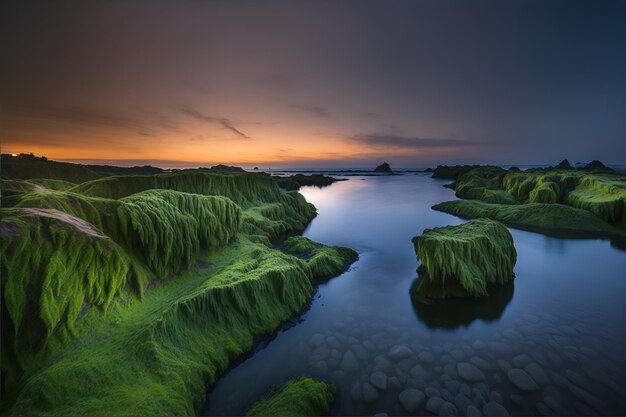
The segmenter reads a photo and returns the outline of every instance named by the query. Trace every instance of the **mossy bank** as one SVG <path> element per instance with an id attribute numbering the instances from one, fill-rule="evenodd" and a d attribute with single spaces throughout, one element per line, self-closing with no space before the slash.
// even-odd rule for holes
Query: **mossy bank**
<path id="1" fill-rule="evenodd" d="M 264 399 L 252 405 L 245 415 L 250 416 L 321 416 L 327 414 L 335 396 L 335 391 L 333 387 L 321 381 L 316 381 L 307 377 L 302 377 L 274 387 L 270 390 Z"/>
<path id="2" fill-rule="evenodd" d="M 2 236 L 2 413 L 14 415 L 193 415 L 203 403 L 207 384 L 213 383 L 233 359 L 251 349 L 255 337 L 270 332 L 309 303 L 316 280 L 341 273 L 356 257 L 349 249 L 316 246 L 314 256 L 300 258 L 273 248 L 287 236 L 301 232 L 315 214 L 315 208 L 296 192 L 283 192 L 270 177 L 239 172 L 197 170 L 154 175 L 127 175 L 93 179 L 79 184 L 58 179 L 54 181 L 9 179 L 3 182 Z"/>
<path id="3" fill-rule="evenodd" d="M 426 302 L 433 299 L 442 299 L 450 297 L 479 297 L 488 295 L 488 286 L 501 285 L 512 280 L 514 276 L 513 269 L 517 256 L 512 237 L 506 227 L 499 223 L 488 219 L 479 219 L 461 225 L 427 229 L 419 236 L 412 238 L 417 258 L 422 262 L 418 270 L 420 276 L 409 292 L 414 300 Z"/>

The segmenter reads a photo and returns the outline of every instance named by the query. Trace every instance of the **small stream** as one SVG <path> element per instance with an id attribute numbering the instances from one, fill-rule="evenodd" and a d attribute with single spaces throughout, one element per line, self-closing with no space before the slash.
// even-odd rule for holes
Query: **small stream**
<path id="1" fill-rule="evenodd" d="M 358 250 L 360 258 L 347 272 L 320 286 L 310 307 L 296 322 L 228 372 L 211 388 L 202 415 L 243 415 L 251 404 L 261 399 L 270 386 L 304 374 L 336 385 L 337 393 L 330 415 L 463 415 L 477 411 L 490 415 L 501 415 L 505 410 L 512 415 L 569 415 L 626 414 L 626 252 L 611 246 L 608 240 L 562 239 L 511 229 L 518 254 L 514 283 L 491 292 L 489 299 L 478 301 L 455 301 L 429 307 L 412 304 L 408 291 L 416 276 L 417 262 L 410 239 L 426 228 L 463 223 L 461 219 L 429 209 L 434 204 L 455 198 L 453 191 L 441 186 L 448 181 L 435 180 L 424 174 L 398 176 L 353 177 L 325 188 L 303 187 L 300 192 L 318 208 L 318 214 L 303 235 L 325 244 L 346 246 Z"/>

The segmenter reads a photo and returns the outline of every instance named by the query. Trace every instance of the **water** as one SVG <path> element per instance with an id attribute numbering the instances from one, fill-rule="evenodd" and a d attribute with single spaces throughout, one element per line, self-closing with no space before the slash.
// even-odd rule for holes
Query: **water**
<path id="1" fill-rule="evenodd" d="M 434 180 L 423 174 L 398 176 L 358 177 L 322 189 L 307 187 L 300 190 L 318 209 L 319 215 L 303 234 L 325 244 L 351 247 L 359 252 L 359 260 L 344 274 L 320 286 L 310 307 L 289 327 L 223 376 L 209 392 L 204 415 L 243 415 L 251 404 L 261 399 L 270 386 L 304 374 L 335 384 L 337 393 L 330 415 L 371 415 L 384 412 L 390 415 L 432 415 L 427 409 L 429 395 L 449 402 L 448 409 L 465 416 L 468 404 L 492 413 L 497 402 L 514 415 L 544 414 L 555 415 L 626 414 L 626 359 L 624 355 L 626 308 L 626 253 L 611 246 L 609 241 L 561 239 L 511 229 L 518 254 L 514 284 L 493 291 L 487 301 L 455 301 L 433 307 L 414 306 L 408 294 L 418 266 L 410 239 L 425 228 L 462 223 L 458 218 L 429 209 L 433 204 L 455 198 L 452 191 L 441 186 L 446 181 Z M 410 414 L 399 402 L 399 393 L 413 387 L 428 395 Z M 511 381 L 511 367 L 523 370 L 538 384 L 529 391 L 522 390 Z M 387 377 L 387 389 L 372 388 L 371 375 L 378 370 Z M 405 358 L 400 351 L 395 359 L 388 354 L 396 346 L 405 346 L 412 352 Z M 460 377 L 457 370 L 469 367 L 474 373 Z M 350 367 L 352 355 L 358 362 L 357 370 Z"/>

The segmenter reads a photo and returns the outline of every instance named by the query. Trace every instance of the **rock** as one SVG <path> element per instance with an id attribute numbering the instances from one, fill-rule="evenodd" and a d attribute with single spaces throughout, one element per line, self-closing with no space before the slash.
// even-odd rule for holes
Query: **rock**
<path id="1" fill-rule="evenodd" d="M 409 371 L 414 364 L 415 363 L 414 358 L 406 358 L 397 362 L 397 367 L 398 367 L 403 370 L 408 371 Z"/>
<path id="2" fill-rule="evenodd" d="M 377 166 L 374 170 L 374 172 L 384 172 L 388 173 L 392 172 L 392 170 L 390 166 L 387 162 L 384 162 L 384 163 Z"/>
<path id="3" fill-rule="evenodd" d="M 459 349 L 455 349 L 450 352 L 450 354 L 456 361 L 460 361 L 465 359 L 467 355 L 466 354 L 465 352 Z"/>
<path id="4" fill-rule="evenodd" d="M 473 405 L 469 405 L 467 408 L 467 416 L 470 417 L 481 417 L 482 415 L 481 411 Z"/>
<path id="5" fill-rule="evenodd" d="M 447 417 L 456 416 L 459 414 L 456 406 L 450 402 L 449 401 L 445 401 L 441 406 L 439 410 L 439 416 L 445 416 Z"/>
<path id="6" fill-rule="evenodd" d="M 515 367 L 522 368 L 531 363 L 532 359 L 527 355 L 525 354 L 521 354 L 516 356 L 511 360 L 511 362 Z"/>
<path id="7" fill-rule="evenodd" d="M 454 397 L 451 392 L 446 389 L 442 389 L 441 392 L 441 397 L 445 400 L 449 402 L 453 402 L 454 401 Z"/>
<path id="8" fill-rule="evenodd" d="M 386 390 L 387 388 L 387 378 L 386 374 L 380 371 L 375 371 L 370 377 L 370 383 L 375 387 L 381 390 Z"/>
<path id="9" fill-rule="evenodd" d="M 471 394 L 471 390 L 468 384 L 462 383 L 460 387 L 460 393 L 461 393 L 469 397 Z"/>
<path id="10" fill-rule="evenodd" d="M 414 377 L 421 380 L 426 380 L 430 377 L 429 376 L 428 372 L 420 365 L 416 365 L 411 369 L 410 374 Z"/>
<path id="11" fill-rule="evenodd" d="M 520 333 L 516 331 L 511 329 L 508 329 L 503 332 L 503 334 L 504 336 L 510 339 L 521 339 L 522 337 Z"/>
<path id="12" fill-rule="evenodd" d="M 374 369 L 388 373 L 392 372 L 394 368 L 394 364 L 387 359 L 383 355 L 379 355 L 374 358 Z"/>
<path id="13" fill-rule="evenodd" d="M 439 411 L 441 407 L 444 403 L 445 402 L 442 398 L 438 397 L 432 397 L 427 401 L 426 406 L 426 410 L 434 414 L 439 414 Z"/>
<path id="14" fill-rule="evenodd" d="M 422 352 L 418 355 L 418 359 L 423 362 L 426 363 L 432 363 L 434 360 L 434 356 L 431 352 L 425 351 L 426 352 Z"/>
<path id="15" fill-rule="evenodd" d="M 498 367 L 505 373 L 509 371 L 512 367 L 507 361 L 501 359 L 497 361 L 497 363 Z"/>
<path id="16" fill-rule="evenodd" d="M 454 379 L 458 377 L 457 368 L 454 364 L 455 363 L 449 363 L 444 366 L 444 374 Z"/>
<path id="17" fill-rule="evenodd" d="M 360 360 L 365 360 L 369 357 L 369 353 L 367 349 L 366 349 L 362 346 L 358 344 L 353 344 L 350 348 L 354 353 L 356 357 Z"/>
<path id="18" fill-rule="evenodd" d="M 359 365 L 355 355 L 350 349 L 344 355 L 340 365 L 340 368 L 344 371 L 349 373 L 357 371 L 359 369 Z"/>
<path id="19" fill-rule="evenodd" d="M 398 378 L 394 376 L 389 378 L 388 377 L 387 384 L 389 389 L 394 390 L 400 389 L 402 386 L 402 385 Z"/>
<path id="20" fill-rule="evenodd" d="M 476 340 L 472 345 L 473 348 L 477 350 L 481 350 L 486 348 L 487 346 L 488 345 L 484 342 L 480 340 Z"/>
<path id="21" fill-rule="evenodd" d="M 398 399 L 404 409 L 409 413 L 415 413 L 418 409 L 420 405 L 424 400 L 425 396 L 420 390 L 416 389 L 406 389 L 400 393 Z"/>
<path id="22" fill-rule="evenodd" d="M 326 338 L 326 341 L 329 346 L 334 349 L 341 349 L 342 346 L 338 339 L 334 336 L 330 336 Z"/>
<path id="23" fill-rule="evenodd" d="M 508 371 L 507 375 L 509 379 L 515 386 L 521 390 L 526 391 L 532 391 L 540 389 L 537 384 L 524 370 L 517 368 L 513 368 Z"/>
<path id="24" fill-rule="evenodd" d="M 468 406 L 472 406 L 472 401 L 465 395 L 460 393 L 456 395 L 454 399 L 454 403 L 459 411 L 467 410 Z"/>
<path id="25" fill-rule="evenodd" d="M 506 417 L 510 415 L 506 409 L 501 405 L 495 402 L 491 401 L 483 406 L 483 413 L 487 416 L 502 417 Z"/>
<path id="26" fill-rule="evenodd" d="M 501 404 L 503 403 L 503 399 L 500 393 L 496 391 L 492 391 L 490 394 L 489 398 L 491 402 L 492 401 Z"/>
<path id="27" fill-rule="evenodd" d="M 375 402 L 378 398 L 378 393 L 375 388 L 370 385 L 369 383 L 365 382 L 362 387 L 363 399 L 365 403 L 370 403 Z"/>
<path id="28" fill-rule="evenodd" d="M 526 405 L 526 402 L 524 397 L 518 394 L 513 394 L 509 396 L 509 397 L 512 403 L 513 403 L 518 406 L 522 407 Z"/>
<path id="29" fill-rule="evenodd" d="M 427 386 L 424 391 L 427 397 L 428 396 L 430 398 L 435 397 L 439 397 L 440 395 L 440 394 L 439 390 L 434 387 L 430 386 Z"/>
<path id="30" fill-rule="evenodd" d="M 310 345 L 314 347 L 318 347 L 324 344 L 325 340 L 325 337 L 321 334 L 317 333 L 312 336 L 309 342 Z"/>
<path id="31" fill-rule="evenodd" d="M 488 397 L 480 390 L 476 388 L 472 388 L 472 395 L 473 403 L 477 404 L 481 406 L 482 406 L 487 403 Z"/>
<path id="32" fill-rule="evenodd" d="M 362 390 L 361 386 L 359 382 L 353 384 L 351 388 L 351 392 L 352 400 L 355 402 L 360 402 L 362 399 Z"/>
<path id="33" fill-rule="evenodd" d="M 574 384 L 579 386 L 584 387 L 588 384 L 587 379 L 581 375 L 569 369 L 565 372 L 565 375 L 569 381 L 570 381 Z"/>
<path id="34" fill-rule="evenodd" d="M 553 415 L 554 414 L 555 414 L 563 416 L 567 415 L 571 415 L 571 412 L 570 412 L 562 405 L 560 401 L 553 396 L 549 395 L 548 395 L 544 397 L 544 402 L 550 409 L 554 411 Z"/>
<path id="35" fill-rule="evenodd" d="M 471 363 L 480 369 L 488 372 L 492 371 L 495 369 L 495 365 L 492 363 L 480 357 L 476 356 L 475 356 L 470 359 L 470 363 Z"/>
<path id="36" fill-rule="evenodd" d="M 457 364 L 457 370 L 460 377 L 467 381 L 484 381 L 485 377 L 482 371 L 480 371 L 477 367 L 472 364 L 465 362 L 461 362 Z"/>
<path id="37" fill-rule="evenodd" d="M 504 343 L 498 342 L 489 342 L 488 346 L 490 350 L 497 354 L 505 354 L 511 351 L 510 346 Z"/>
<path id="38" fill-rule="evenodd" d="M 408 346 L 404 345 L 394 345 L 390 350 L 388 354 L 389 357 L 393 360 L 398 361 L 405 358 L 412 356 L 412 352 L 410 348 Z"/>
<path id="39" fill-rule="evenodd" d="M 603 402 L 599 398 L 585 390 L 576 386 L 572 385 L 569 389 L 571 393 L 586 404 L 590 406 L 598 411 L 602 414 L 606 414 L 605 409 Z"/>
<path id="40" fill-rule="evenodd" d="M 549 378 L 541 366 L 537 363 L 531 363 L 524 368 L 525 370 L 535 382 L 541 386 L 545 386 L 549 384 L 550 380 Z"/>
<path id="41" fill-rule="evenodd" d="M 450 392 L 454 394 L 455 394 L 459 391 L 461 383 L 455 380 L 448 380 L 444 382 L 444 384 L 445 388 Z"/>

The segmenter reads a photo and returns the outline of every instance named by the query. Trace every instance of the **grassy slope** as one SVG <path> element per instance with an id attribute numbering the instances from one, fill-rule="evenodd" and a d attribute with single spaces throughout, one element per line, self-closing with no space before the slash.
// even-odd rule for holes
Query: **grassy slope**
<path id="1" fill-rule="evenodd" d="M 250 174 L 201 174 L 220 178 L 202 178 L 193 173 L 194 184 L 209 192 L 221 187 L 220 195 L 228 194 L 240 202 L 241 208 L 233 209 L 224 197 L 210 197 L 163 190 L 145 191 L 118 199 L 84 196 L 75 188 L 68 192 L 25 189 L 17 200 L 17 208 L 3 210 L 2 233 L 10 231 L 10 211 L 52 209 L 69 212 L 75 221 L 88 220 L 94 233 L 111 233 L 117 243 L 102 237 L 119 251 L 129 271 L 139 270 L 150 277 L 151 286 L 141 299 L 141 291 L 128 285 L 123 288 L 107 285 L 103 308 L 92 308 L 91 300 L 82 303 L 81 319 L 67 321 L 67 313 L 62 313 L 68 328 L 75 329 L 76 338 L 50 337 L 44 350 L 30 348 L 36 360 L 22 362 L 19 366 L 3 360 L 3 374 L 21 375 L 20 381 L 3 381 L 3 413 L 33 415 L 47 414 L 64 415 L 190 415 L 203 403 L 206 382 L 212 383 L 230 360 L 249 349 L 255 336 L 272 330 L 307 304 L 313 291 L 312 283 L 320 267 L 310 259 L 303 260 L 272 249 L 267 245 L 282 234 L 302 230 L 315 214 L 315 209 L 298 194 L 281 192 L 276 185 L 261 178 L 239 178 Z M 341 248 L 323 248 L 329 264 L 323 269 L 324 275 L 336 275 L 354 260 L 353 253 Z M 160 264 L 145 255 L 156 252 L 162 255 L 183 254 L 187 272 L 166 277 L 157 271 L 172 262 Z M 25 275 L 16 272 L 12 261 L 24 239 L 11 239 L 11 251 L 3 251 L 3 288 Z M 195 218 L 203 219 L 193 227 L 183 228 L 185 234 L 198 236 L 191 251 L 176 249 L 181 216 L 192 226 Z M 168 180 L 148 180 L 148 184 L 190 190 L 188 172 L 177 182 L 170 174 Z M 70 261 L 63 265 L 71 280 L 79 282 L 83 275 Z M 79 251 L 67 251 L 52 238 L 49 246 L 58 253 L 74 258 Z M 135 177 L 115 177 L 114 185 L 128 190 L 126 182 L 136 185 Z M 19 340 L 3 326 L 3 344 Z M 26 313 L 36 319 L 42 306 L 36 303 Z M 136 206 L 137 218 L 124 212 Z M 124 234 L 124 225 L 137 233 Z M 141 240 L 142 233 L 157 236 Z M 205 221 L 212 216 L 219 218 L 217 222 Z M 232 232 L 241 223 L 240 234 Z M 3 299 L 3 310 L 11 303 Z M 141 245 L 129 237 L 139 238 Z M 166 268 L 174 273 L 179 268 Z M 87 267 L 87 275 L 94 273 Z"/>
<path id="2" fill-rule="evenodd" d="M 491 220 L 479 219 L 461 225 L 427 229 L 419 236 L 412 238 L 416 254 L 422 263 L 419 270 L 421 277 L 411 289 L 411 295 L 415 298 L 444 298 L 452 296 L 486 296 L 488 285 L 503 284 L 513 279 L 513 270 L 516 260 L 516 253 L 511 235 L 504 225 Z"/>
<path id="3" fill-rule="evenodd" d="M 536 169 L 523 172 L 491 167 L 482 167 L 462 170 L 453 184 L 457 197 L 481 201 L 448 202 L 436 205 L 435 209 L 468 218 L 485 217 L 506 222 L 509 226 L 539 231 L 576 233 L 580 234 L 612 237 L 626 234 L 626 175 L 606 172 L 590 172 L 581 170 L 561 169 Z"/>
<path id="4" fill-rule="evenodd" d="M 327 414 L 335 395 L 333 388 L 322 382 L 318 382 L 306 377 L 292 380 L 273 388 L 264 399 L 254 404 L 247 412 L 247 416 L 319 416 Z"/>

